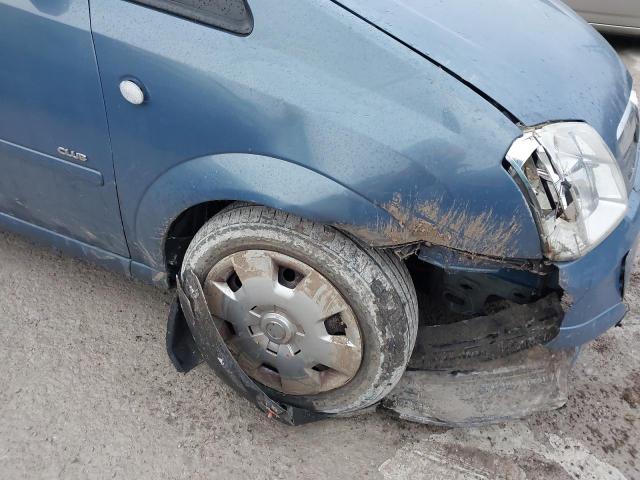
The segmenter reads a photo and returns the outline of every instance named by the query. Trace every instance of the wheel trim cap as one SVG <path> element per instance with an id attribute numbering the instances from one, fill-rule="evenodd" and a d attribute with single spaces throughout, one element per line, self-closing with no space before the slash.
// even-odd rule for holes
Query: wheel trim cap
<path id="1" fill-rule="evenodd" d="M 281 253 L 264 250 L 246 250 L 226 256 L 210 270 L 205 282 L 205 293 L 212 313 L 229 323 L 227 344 L 245 371 L 256 380 L 274 389 L 290 395 L 308 395 L 321 393 L 343 386 L 355 376 L 362 362 L 362 343 L 360 330 L 354 313 L 337 289 L 323 276 L 309 265 Z M 296 284 L 283 285 L 279 278 L 283 268 L 296 272 Z M 325 320 L 339 317 L 338 325 L 344 325 L 344 331 L 330 333 L 325 325 Z M 232 289 L 228 281 L 232 275 L 237 275 L 236 288 Z"/>

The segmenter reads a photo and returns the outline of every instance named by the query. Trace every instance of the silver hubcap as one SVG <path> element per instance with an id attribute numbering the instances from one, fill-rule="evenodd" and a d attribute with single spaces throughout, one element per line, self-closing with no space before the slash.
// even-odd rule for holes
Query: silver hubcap
<path id="1" fill-rule="evenodd" d="M 285 344 L 289 342 L 296 330 L 295 325 L 288 320 L 285 316 L 276 312 L 269 312 L 263 316 L 260 325 L 263 331 L 269 340 L 278 344 Z"/>
<path id="2" fill-rule="evenodd" d="M 217 263 L 210 271 L 205 282 L 205 293 L 212 313 L 225 321 L 221 328 L 228 346 L 244 370 L 254 379 L 272 388 L 291 395 L 307 395 L 320 393 L 343 386 L 355 376 L 362 362 L 362 346 L 361 335 L 355 315 L 338 290 L 321 274 L 306 264 L 286 255 L 266 250 L 248 250 L 232 254 Z"/>

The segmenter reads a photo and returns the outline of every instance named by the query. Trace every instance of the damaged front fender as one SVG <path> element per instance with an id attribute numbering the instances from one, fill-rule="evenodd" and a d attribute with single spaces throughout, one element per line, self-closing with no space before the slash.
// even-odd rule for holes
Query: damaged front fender
<path id="1" fill-rule="evenodd" d="M 473 200 L 465 198 L 467 193 L 457 192 L 456 194 L 444 193 L 437 195 L 427 194 L 421 199 L 419 194 L 406 196 L 396 193 L 380 206 L 390 215 L 388 219 L 376 219 L 376 223 L 363 226 L 345 225 L 336 225 L 375 246 L 393 246 L 419 243 L 444 247 L 471 254 L 503 259 L 538 259 L 542 258 L 538 231 L 530 210 L 526 206 L 523 196 L 518 192 L 512 192 L 516 198 L 506 194 L 500 199 L 500 195 L 484 204 L 479 198 Z"/>

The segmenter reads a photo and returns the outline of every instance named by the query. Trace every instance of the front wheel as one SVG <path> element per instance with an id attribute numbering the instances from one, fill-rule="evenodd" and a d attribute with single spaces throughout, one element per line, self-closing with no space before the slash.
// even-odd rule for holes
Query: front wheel
<path id="1" fill-rule="evenodd" d="M 263 386 L 273 398 L 297 406 L 327 413 L 351 412 L 371 405 L 383 398 L 398 382 L 408 362 L 416 337 L 418 321 L 417 303 L 414 287 L 406 267 L 395 254 L 370 248 L 334 229 L 265 207 L 235 203 L 214 217 L 196 234 L 185 256 L 182 269 L 192 269 L 202 282 L 210 311 L 225 322 L 221 329 L 228 347 L 246 373 Z"/>

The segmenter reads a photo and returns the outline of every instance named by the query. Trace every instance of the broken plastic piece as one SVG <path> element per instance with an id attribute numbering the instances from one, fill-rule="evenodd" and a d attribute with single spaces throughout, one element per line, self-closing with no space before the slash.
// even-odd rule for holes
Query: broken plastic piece
<path id="1" fill-rule="evenodd" d="M 432 368 L 440 361 L 441 369 L 446 363 L 450 367 L 437 371 L 408 369 L 398 384 L 382 402 L 382 406 L 400 418 L 421 423 L 454 426 L 471 426 L 515 419 L 534 413 L 561 407 L 567 402 L 568 374 L 578 350 L 551 351 L 540 345 L 518 353 L 489 361 L 484 361 L 491 355 L 464 354 L 452 357 L 437 348 L 428 355 L 422 355 L 431 359 L 421 367 Z M 168 323 L 167 346 L 172 361 L 179 371 L 187 372 L 204 360 L 222 379 L 269 416 L 289 425 L 299 425 L 324 419 L 331 415 L 282 404 L 272 399 L 241 368 L 227 347 L 217 327 L 221 320 L 213 317 L 209 309 L 199 280 L 191 270 L 183 274 L 184 285 L 178 277 L 177 286 L 179 300 L 172 305 Z M 541 314 L 555 316 L 548 298 L 534 304 L 533 318 Z M 458 333 L 475 330 L 465 323 Z M 495 353 L 509 351 L 503 344 Z M 462 342 L 457 348 L 469 347 L 469 343 Z M 194 331 L 207 333 L 193 336 Z M 411 362 L 416 363 L 415 352 Z M 196 324 L 207 328 L 194 328 Z M 446 339 L 441 336 L 438 341 Z"/>
<path id="2" fill-rule="evenodd" d="M 522 305 L 512 304 L 507 308 L 491 314 L 447 324 L 433 325 L 422 325 L 419 329 L 415 348 L 408 366 L 409 370 L 464 370 L 482 367 L 482 362 L 502 358 L 547 343 L 557 336 L 564 314 L 559 296 L 554 293 L 534 302 Z"/>
<path id="3" fill-rule="evenodd" d="M 299 425 L 323 419 L 331 415 L 311 411 L 277 402 L 270 398 L 241 368 L 227 347 L 217 327 L 222 321 L 215 321 L 208 307 L 199 279 L 190 269 L 183 273 L 183 283 L 178 277 L 177 284 L 179 303 L 195 343 L 204 360 L 221 378 L 239 393 L 253 403 L 269 417 L 290 425 Z M 193 328 L 198 324 L 206 328 Z M 201 335 L 192 332 L 206 332 Z"/>
<path id="4" fill-rule="evenodd" d="M 167 351 L 169 357 L 177 371 L 181 373 L 187 373 L 204 361 L 192 335 L 181 308 L 179 299 L 176 297 L 171 305 L 167 323 L 166 343 Z"/>
<path id="5" fill-rule="evenodd" d="M 489 362 L 479 362 L 476 369 L 464 371 L 441 371 L 407 370 L 395 388 L 383 401 L 382 405 L 400 418 L 426 424 L 467 427 L 501 422 L 516 419 L 535 413 L 559 408 L 566 403 L 568 395 L 568 375 L 578 350 L 552 351 L 540 346 L 519 353 Z"/>

